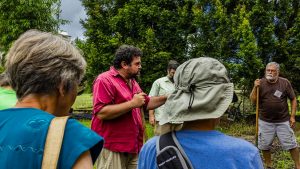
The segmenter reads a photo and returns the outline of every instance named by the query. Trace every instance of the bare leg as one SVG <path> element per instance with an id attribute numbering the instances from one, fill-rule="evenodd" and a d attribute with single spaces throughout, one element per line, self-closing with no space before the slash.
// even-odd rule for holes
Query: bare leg
<path id="1" fill-rule="evenodd" d="M 267 167 L 272 167 L 271 154 L 270 150 L 262 150 L 264 160 L 266 168 Z"/>
<path id="2" fill-rule="evenodd" d="M 298 147 L 294 148 L 289 150 L 292 158 L 295 164 L 296 169 L 300 169 L 299 153 L 299 151 Z"/>

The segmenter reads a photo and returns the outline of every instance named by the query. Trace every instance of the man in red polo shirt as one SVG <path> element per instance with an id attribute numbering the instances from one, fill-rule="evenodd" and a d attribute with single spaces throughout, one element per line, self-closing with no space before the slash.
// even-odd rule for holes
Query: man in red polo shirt
<path id="1" fill-rule="evenodd" d="M 154 109 L 165 103 L 167 96 L 148 97 L 141 89 L 134 78 L 140 74 L 141 66 L 141 61 L 142 51 L 134 46 L 122 45 L 117 49 L 113 63 L 109 70 L 99 75 L 94 82 L 93 87 L 93 108 L 92 129 L 104 138 L 104 147 L 96 163 L 97 169 L 126 169 L 135 169 L 137 166 L 138 155 L 143 143 L 144 128 L 142 123 L 141 108 Z"/>

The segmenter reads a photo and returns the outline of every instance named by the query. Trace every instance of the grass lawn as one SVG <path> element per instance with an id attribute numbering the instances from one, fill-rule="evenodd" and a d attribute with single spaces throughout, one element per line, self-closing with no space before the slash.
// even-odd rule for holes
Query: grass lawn
<path id="1" fill-rule="evenodd" d="M 77 96 L 77 97 L 74 104 L 73 104 L 72 108 L 75 110 L 83 110 L 81 109 L 88 110 L 92 110 L 92 95 L 90 94 L 83 94 L 79 96 Z"/>
<path id="2" fill-rule="evenodd" d="M 91 120 L 83 119 L 84 120 L 80 120 L 79 119 L 80 123 L 89 128 L 91 127 Z"/>
<path id="3" fill-rule="evenodd" d="M 226 118 L 222 119 L 221 118 L 221 122 L 217 129 L 218 130 L 229 135 L 236 137 L 242 138 L 248 141 L 253 143 L 255 146 L 255 124 L 244 121 L 237 122 L 233 122 L 227 121 Z M 278 141 L 276 140 L 273 145 L 272 153 L 273 167 L 277 169 L 288 169 L 293 168 L 293 162 L 288 151 L 285 151 L 281 150 Z M 92 102 L 91 95 L 89 94 L 84 94 L 79 96 L 78 96 L 73 106 L 74 111 L 75 110 L 91 110 L 92 108 Z M 146 130 L 148 137 L 149 138 L 153 137 L 153 130 L 152 126 L 147 123 L 146 126 Z M 299 144 L 300 140 L 300 123 L 298 122 L 297 121 L 296 126 L 295 133 L 297 137 L 297 141 Z M 80 122 L 84 125 L 88 127 L 90 127 L 90 120 L 80 120 Z M 299 116 L 300 112 L 298 109 L 297 116 L 298 114 Z M 300 99 L 300 95 L 298 98 Z"/>

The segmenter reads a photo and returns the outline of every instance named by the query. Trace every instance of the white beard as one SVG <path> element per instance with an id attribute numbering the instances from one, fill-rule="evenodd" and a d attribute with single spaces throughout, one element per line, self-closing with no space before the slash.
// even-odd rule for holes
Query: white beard
<path id="1" fill-rule="evenodd" d="M 270 82 L 276 81 L 277 77 L 278 76 L 274 76 L 271 74 L 266 74 L 265 77 L 268 81 L 272 81 Z"/>

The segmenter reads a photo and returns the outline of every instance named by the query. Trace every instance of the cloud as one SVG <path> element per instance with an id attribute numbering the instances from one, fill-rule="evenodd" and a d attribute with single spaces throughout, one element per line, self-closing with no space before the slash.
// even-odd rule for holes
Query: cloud
<path id="1" fill-rule="evenodd" d="M 70 23 L 65 25 L 60 26 L 60 29 L 68 33 L 72 38 L 73 39 L 77 38 L 84 39 L 84 38 L 83 34 L 84 30 L 79 22 L 80 22 L 80 19 L 84 19 L 87 17 L 83 6 L 81 5 L 81 1 L 79 0 L 62 0 L 61 3 L 61 13 L 60 17 L 61 19 L 65 19 L 70 21 Z"/>

